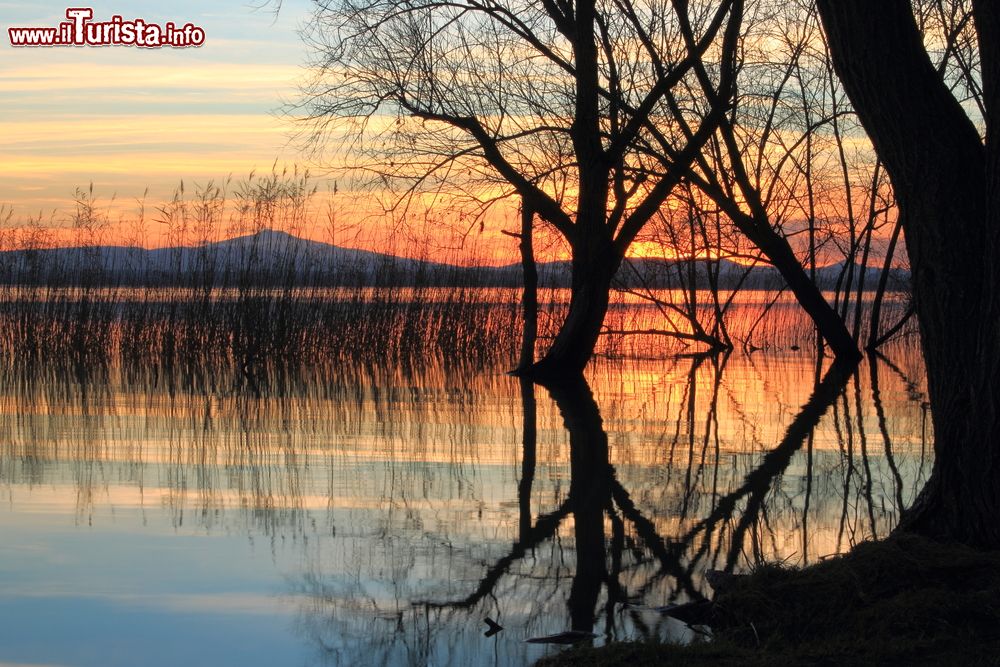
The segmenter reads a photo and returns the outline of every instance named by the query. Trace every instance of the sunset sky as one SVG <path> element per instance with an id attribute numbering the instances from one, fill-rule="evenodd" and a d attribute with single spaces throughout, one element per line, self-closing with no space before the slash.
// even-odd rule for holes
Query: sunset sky
<path id="1" fill-rule="evenodd" d="M 98 197 L 140 198 L 148 185 L 151 199 L 166 197 L 182 178 L 191 183 L 270 168 L 275 160 L 295 162 L 299 156 L 289 141 L 289 123 L 273 115 L 283 101 L 293 98 L 305 58 L 305 48 L 295 30 L 309 16 L 306 0 L 285 0 L 277 19 L 271 11 L 254 9 L 246 0 L 222 0 L 210 3 L 181 0 L 175 3 L 103 2 L 94 7 L 94 19 L 109 20 L 113 14 L 160 23 L 193 23 L 206 29 L 206 43 L 198 49 L 144 49 L 123 46 L 109 47 L 11 48 L 6 31 L 10 26 L 54 26 L 66 19 L 64 2 L 0 2 L 4 29 L 0 70 L 3 104 L 0 108 L 0 199 L 20 213 L 36 214 L 66 207 L 77 186 L 86 187 L 92 182 Z"/>
<path id="2" fill-rule="evenodd" d="M 10 27 L 55 26 L 65 20 L 66 4 L 51 2 L 0 2 L 3 28 L 0 79 L 3 103 L 0 112 L 0 202 L 14 212 L 14 220 L 40 215 L 58 224 L 65 222 L 76 188 L 93 187 L 97 201 L 122 209 L 133 205 L 148 189 L 147 208 L 167 199 L 183 178 L 188 191 L 195 185 L 270 171 L 273 165 L 306 165 L 294 139 L 295 125 L 279 113 L 284 103 L 295 100 L 308 54 L 297 30 L 311 15 L 307 0 L 284 0 L 277 17 L 270 6 L 258 9 L 245 0 L 222 0 L 210 3 L 182 0 L 171 4 L 144 2 L 104 2 L 93 7 L 95 20 L 109 20 L 116 14 L 160 24 L 190 22 L 205 29 L 206 41 L 200 48 L 72 47 L 46 48 L 12 48 L 6 31 Z M 328 186 L 321 177 L 316 181 L 322 191 Z"/>
<path id="3" fill-rule="evenodd" d="M 2 25 L 0 68 L 0 154 L 0 202 L 15 228 L 30 216 L 40 217 L 56 227 L 67 227 L 76 189 L 92 188 L 99 206 L 130 216 L 145 193 L 146 217 L 155 217 L 155 208 L 170 197 L 182 179 L 189 194 L 198 185 L 225 180 L 297 165 L 311 169 L 320 192 L 315 199 L 315 223 L 301 234 L 328 241 L 326 218 L 333 179 L 324 176 L 327 165 L 303 154 L 300 127 L 281 112 L 286 104 L 300 99 L 300 85 L 307 80 L 310 55 L 298 32 L 312 16 L 309 0 L 283 0 L 279 13 L 263 0 L 221 0 L 210 3 L 183 0 L 169 5 L 147 2 L 105 2 L 93 7 L 95 22 L 117 15 L 159 24 L 190 22 L 205 29 L 206 39 L 202 47 L 145 49 L 125 46 L 97 47 L 15 48 L 8 42 L 7 27 L 54 27 L 67 20 L 63 2 L 0 2 Z M 498 230 L 516 228 L 515 212 L 500 209 L 483 228 L 451 219 L 420 222 L 399 238 L 400 227 L 380 217 L 381 208 L 341 197 L 335 202 L 354 231 L 337 239 L 337 243 L 411 255 L 429 254 L 453 261 L 515 262 L 517 244 Z M 636 243 L 632 255 L 661 256 L 668 250 L 660 244 Z M 152 224 L 145 236 L 145 245 L 164 245 L 163 226 Z M 550 257 L 566 256 L 565 246 L 548 246 L 542 239 L 535 248 Z"/>

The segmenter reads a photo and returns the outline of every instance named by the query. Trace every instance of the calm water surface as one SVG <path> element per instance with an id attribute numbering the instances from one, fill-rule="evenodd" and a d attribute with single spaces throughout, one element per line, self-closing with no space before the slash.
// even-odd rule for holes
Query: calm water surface
<path id="1" fill-rule="evenodd" d="M 702 574 L 710 568 L 740 571 L 764 560 L 808 564 L 889 530 L 929 473 L 931 450 L 919 352 L 912 343 L 895 346 L 842 384 L 823 378 L 812 353 L 787 349 L 714 359 L 597 360 L 586 383 L 551 392 L 507 376 L 504 367 L 455 367 L 442 358 L 418 365 L 322 363 L 206 371 L 203 367 L 28 362 L 9 357 L 0 379 L 0 664 L 75 665 L 524 665 L 560 647 L 525 643 L 524 639 L 574 629 L 594 632 L 596 643 L 632 637 L 689 637 L 690 630 L 648 608 L 712 594 Z M 491 638 L 484 637 L 486 616 L 506 628 Z"/>

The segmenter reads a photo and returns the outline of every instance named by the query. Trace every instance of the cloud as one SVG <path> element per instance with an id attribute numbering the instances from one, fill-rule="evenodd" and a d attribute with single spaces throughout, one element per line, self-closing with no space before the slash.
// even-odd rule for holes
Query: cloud
<path id="1" fill-rule="evenodd" d="M 10 94 L 40 92 L 45 93 L 75 91 L 97 95 L 109 91 L 121 91 L 145 92 L 163 90 L 194 92 L 199 91 L 210 91 L 222 97 L 232 93 L 267 93 L 267 100 L 274 101 L 275 91 L 294 91 L 296 83 L 303 75 L 303 69 L 293 65 L 265 65 L 254 63 L 197 62 L 183 64 L 157 63 L 107 64 L 78 62 L 43 68 L 25 65 L 13 68 L 5 67 L 0 74 L 0 92 Z"/>

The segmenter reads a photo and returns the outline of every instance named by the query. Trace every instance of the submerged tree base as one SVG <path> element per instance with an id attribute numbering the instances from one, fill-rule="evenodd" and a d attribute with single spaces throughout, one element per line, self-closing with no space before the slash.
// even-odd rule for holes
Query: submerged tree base
<path id="1" fill-rule="evenodd" d="M 901 533 L 884 541 L 860 544 L 850 553 L 801 570 L 768 565 L 740 579 L 715 599 L 719 624 L 713 641 L 687 646 L 659 644 L 615 644 L 601 648 L 574 649 L 540 661 L 538 665 L 708 665 L 810 665 L 927 664 L 1000 665 L 1000 552 L 984 552 Z"/>

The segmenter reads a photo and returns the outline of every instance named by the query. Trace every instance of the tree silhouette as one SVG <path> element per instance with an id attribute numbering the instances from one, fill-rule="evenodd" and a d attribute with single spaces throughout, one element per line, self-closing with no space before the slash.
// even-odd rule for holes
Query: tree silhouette
<path id="1" fill-rule="evenodd" d="M 836 69 L 894 184 L 913 273 L 913 289 L 927 371 L 930 403 L 933 414 L 936 458 L 932 475 L 902 527 L 936 537 L 996 548 L 1000 545 L 1000 448 L 1000 394 L 995 383 L 1000 366 L 1000 295 L 996 290 L 1000 276 L 1000 167 L 998 82 L 1000 78 L 1000 11 L 992 1 L 973 0 L 971 13 L 965 11 L 963 24 L 975 27 L 982 70 L 982 104 L 973 106 L 970 114 L 953 94 L 941 71 L 933 67 L 909 1 L 818 0 Z M 985 128 L 984 143 L 977 122 Z"/>
<path id="2" fill-rule="evenodd" d="M 583 370 L 591 355 L 609 304 L 609 287 L 630 245 L 648 222 L 666 206 L 677 185 L 690 177 L 708 142 L 716 140 L 720 127 L 730 127 L 736 74 L 740 71 L 744 0 L 637 3 L 626 0 L 546 0 L 540 3 L 467 0 L 452 2 L 388 0 L 373 2 L 320 2 L 309 38 L 319 53 L 315 80 L 305 94 L 318 139 L 338 135 L 344 154 L 358 157 L 356 167 L 370 170 L 382 186 L 403 183 L 402 202 L 429 191 L 441 198 L 461 193 L 486 203 L 512 196 L 565 239 L 572 254 L 572 293 L 568 313 L 552 344 L 540 362 L 518 370 L 538 379 L 555 379 Z M 751 216 L 741 211 L 752 188 L 747 180 L 743 192 L 732 190 L 726 211 L 778 269 L 839 358 L 857 360 L 857 348 L 838 314 L 829 306 L 764 211 Z M 344 120 L 353 122 L 353 131 L 345 131 Z M 702 177 L 702 184 L 719 183 Z"/>

